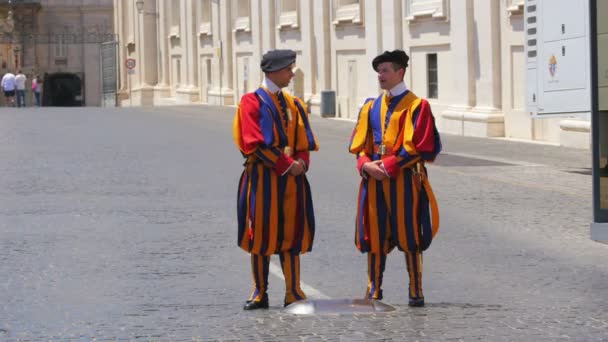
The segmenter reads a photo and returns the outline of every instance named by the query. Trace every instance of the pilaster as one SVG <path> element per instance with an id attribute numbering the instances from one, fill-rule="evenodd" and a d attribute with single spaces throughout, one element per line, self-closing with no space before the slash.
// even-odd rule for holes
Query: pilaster
<path id="1" fill-rule="evenodd" d="M 331 48 L 330 27 L 331 23 L 330 16 L 330 5 L 328 1 L 322 0 L 313 0 L 313 5 L 310 9 L 309 13 L 304 12 L 303 14 L 310 14 L 310 19 L 313 33 L 312 40 L 311 58 L 317 61 L 311 65 L 313 82 L 316 86 L 312 96 L 309 102 L 309 110 L 312 115 L 320 115 L 320 111 L 321 99 L 320 95 L 321 91 L 332 89 L 331 80 L 332 71 L 331 66 Z"/>
<path id="2" fill-rule="evenodd" d="M 136 63 L 135 73 L 132 77 L 133 82 L 131 95 L 133 104 L 145 106 L 152 106 L 154 103 L 154 96 L 153 87 L 157 84 L 158 36 L 157 38 L 156 0 L 148 0 L 143 3 L 143 7 L 140 13 L 136 7 L 134 13 L 135 24 Z"/>
<path id="3" fill-rule="evenodd" d="M 450 105 L 446 111 L 442 113 L 443 120 L 441 130 L 448 133 L 464 135 L 464 113 L 469 114 L 475 103 L 476 89 L 473 76 L 475 71 L 474 41 L 473 0 L 450 1 L 450 12 L 451 38 L 450 43 L 452 52 L 453 60 L 458 63 L 458 67 L 453 68 L 453 83 L 450 88 L 460 90 L 451 92 L 452 97 L 449 101 Z"/>
<path id="4" fill-rule="evenodd" d="M 453 31 L 451 42 L 454 59 L 459 66 L 455 68 L 453 78 L 454 82 L 453 89 L 458 89 L 451 100 L 451 105 L 442 115 L 442 130 L 446 132 L 468 136 L 491 137 L 504 136 L 504 115 L 501 108 L 501 104 L 500 29 L 499 0 L 466 0 L 451 2 L 451 27 Z"/>
<path id="5" fill-rule="evenodd" d="M 308 103 L 316 91 L 316 83 L 314 79 L 313 66 L 314 54 L 313 50 L 314 44 L 313 40 L 314 34 L 312 24 L 312 19 L 309 15 L 305 15 L 312 11 L 312 1 L 299 1 L 299 8 L 297 9 L 300 20 L 300 26 L 302 37 L 303 49 L 301 59 L 295 63 L 301 66 L 306 76 L 304 78 L 304 96 L 303 100 Z"/>
<path id="6" fill-rule="evenodd" d="M 193 0 L 180 0 L 182 3 L 180 16 L 182 23 L 180 26 L 181 46 L 182 55 L 181 74 L 182 83 L 176 91 L 176 102 L 187 104 L 199 101 L 200 93 L 198 86 L 198 60 L 196 57 L 196 34 L 195 21 L 198 16 L 195 15 L 197 8 Z"/>
<path id="7" fill-rule="evenodd" d="M 473 117 L 477 120 L 467 120 L 465 115 L 464 134 L 471 136 L 504 137 L 504 114 L 502 110 L 501 57 L 501 40 L 500 7 L 499 0 L 474 0 L 474 11 L 475 31 L 478 39 L 477 52 L 479 65 L 476 75 L 476 103 L 472 111 Z"/>
<path id="8" fill-rule="evenodd" d="M 155 104 L 160 104 L 165 99 L 169 98 L 171 95 L 171 90 L 169 84 L 169 57 L 170 53 L 168 44 L 169 40 L 168 35 L 168 20 L 166 8 L 164 0 L 157 0 L 156 5 L 157 21 L 157 35 L 158 39 L 157 46 L 159 53 L 157 63 L 157 83 L 154 87 L 154 100 Z"/>
<path id="9" fill-rule="evenodd" d="M 377 73 L 372 69 L 371 61 L 383 51 L 383 35 L 385 31 L 383 27 L 383 22 L 381 14 L 381 1 L 375 0 L 365 1 L 365 44 L 366 56 L 365 60 L 368 61 L 368 66 L 364 69 L 368 72 L 363 76 L 370 81 L 365 90 L 366 96 L 374 96 L 379 93 L 379 88 L 377 80 Z"/>
<path id="10" fill-rule="evenodd" d="M 217 42 L 217 50 L 218 52 L 216 56 L 218 63 L 217 73 L 214 76 L 214 87 L 208 92 L 209 103 L 216 105 L 230 105 L 234 104 L 234 91 L 232 86 L 233 68 L 233 64 L 232 59 L 233 55 L 232 40 L 232 16 L 231 14 L 232 0 L 225 0 L 219 1 L 218 5 L 217 28 L 214 32 L 218 32 L 219 38 Z M 217 24 L 214 21 L 214 26 Z"/>
<path id="11" fill-rule="evenodd" d="M 378 29 L 382 31 L 382 43 L 381 50 L 388 50 L 403 49 L 402 43 L 403 41 L 403 19 L 401 18 L 402 12 L 403 1 L 397 0 L 385 0 L 380 2 L 381 10 L 381 19 L 379 22 Z"/>

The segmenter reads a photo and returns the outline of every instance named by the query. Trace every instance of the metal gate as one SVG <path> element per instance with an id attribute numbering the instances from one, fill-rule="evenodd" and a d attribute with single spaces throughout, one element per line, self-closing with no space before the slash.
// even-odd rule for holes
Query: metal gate
<path id="1" fill-rule="evenodd" d="M 117 56 L 117 42 L 115 41 L 101 43 L 101 66 L 102 92 L 102 107 L 115 107 L 117 103 L 117 81 L 118 69 Z"/>

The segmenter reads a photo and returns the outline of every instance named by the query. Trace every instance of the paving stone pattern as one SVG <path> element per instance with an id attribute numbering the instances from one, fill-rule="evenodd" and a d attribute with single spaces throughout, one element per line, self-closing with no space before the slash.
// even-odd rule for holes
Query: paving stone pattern
<path id="1" fill-rule="evenodd" d="M 403 255 L 394 251 L 388 258 L 384 290 L 385 302 L 398 308 L 395 312 L 369 315 L 353 314 L 298 316 L 282 313 L 283 280 L 270 275 L 270 309 L 246 312 L 241 309 L 251 285 L 248 255 L 236 247 L 236 185 L 243 163 L 232 142 L 231 127 L 234 108 L 189 106 L 127 109 L 82 108 L 2 109 L 0 118 L 0 341 L 74 340 L 79 341 L 573 341 L 608 341 L 608 246 L 590 240 L 591 206 L 591 176 L 576 172 L 590 167 L 590 151 L 496 139 L 481 139 L 443 135 L 446 159 L 428 167 L 441 210 L 441 231 L 424 258 L 424 285 L 427 307 L 414 309 L 407 307 L 407 281 Z M 315 118 L 311 120 L 322 149 L 313 155 L 309 176 L 315 203 L 317 230 L 313 252 L 302 257 L 302 281 L 329 298 L 359 298 L 365 293 L 367 259 L 353 245 L 355 200 L 358 181 L 354 159 L 345 152 L 353 122 Z"/>

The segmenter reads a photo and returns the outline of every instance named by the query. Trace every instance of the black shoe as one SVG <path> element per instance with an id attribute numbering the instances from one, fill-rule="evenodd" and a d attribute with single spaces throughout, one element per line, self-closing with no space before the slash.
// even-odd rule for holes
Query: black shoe
<path id="1" fill-rule="evenodd" d="M 422 297 L 420 298 L 410 298 L 409 301 L 408 305 L 411 307 L 424 307 L 425 305 L 424 298 Z"/>
<path id="2" fill-rule="evenodd" d="M 243 308 L 245 310 L 268 309 L 267 308 L 269 307 L 268 300 L 268 296 L 269 295 L 265 294 L 260 301 L 247 301 Z"/>

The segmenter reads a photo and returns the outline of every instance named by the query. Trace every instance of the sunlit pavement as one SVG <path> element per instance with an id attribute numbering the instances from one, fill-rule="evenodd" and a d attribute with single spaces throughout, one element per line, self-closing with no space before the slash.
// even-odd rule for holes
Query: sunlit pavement
<path id="1" fill-rule="evenodd" d="M 270 279 L 270 309 L 251 312 L 241 310 L 251 286 L 249 257 L 236 246 L 236 185 L 243 162 L 232 141 L 231 126 L 234 108 L 192 106 L 127 109 L 76 108 L 0 109 L 0 340 L 68 340 L 343 341 L 472 341 L 608 341 L 608 246 L 590 240 L 591 202 L 590 152 L 546 145 L 443 135 L 445 153 L 428 170 L 441 210 L 441 231 L 424 258 L 425 309 L 407 307 L 407 279 L 403 255 L 395 251 L 388 257 L 383 302 L 397 308 L 392 313 L 295 315 L 282 311 L 284 285 L 276 257 Z M 367 259 L 354 249 L 354 214 L 358 180 L 354 162 L 346 147 L 353 123 L 316 117 L 311 120 L 322 150 L 313 155 L 309 177 L 313 192 L 317 226 L 314 252 L 302 257 L 302 281 L 310 299 L 357 299 L 365 293 Z"/>

